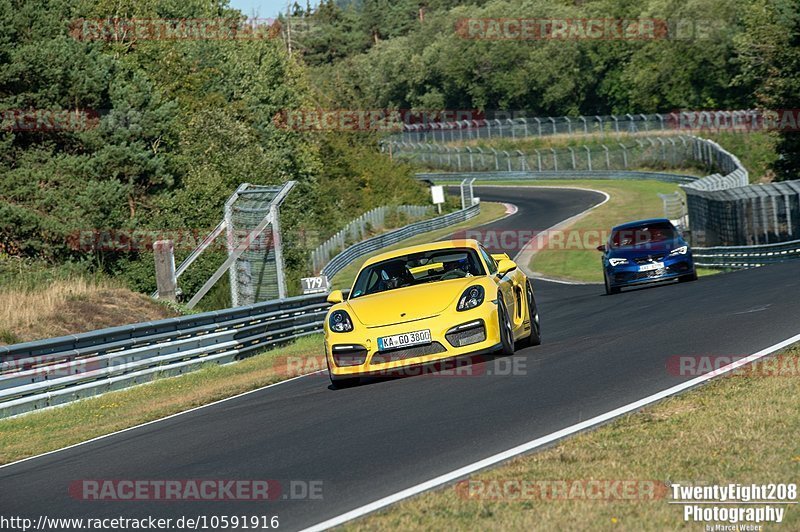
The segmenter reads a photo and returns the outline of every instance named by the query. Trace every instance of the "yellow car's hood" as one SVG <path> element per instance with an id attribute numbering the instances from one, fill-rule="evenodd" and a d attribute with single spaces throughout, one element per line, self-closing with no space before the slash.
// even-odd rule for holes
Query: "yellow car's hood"
<path id="1" fill-rule="evenodd" d="M 348 300 L 347 304 L 360 322 L 369 327 L 391 325 L 426 318 L 440 314 L 450 308 L 454 310 L 458 298 L 469 285 L 476 284 L 479 278 L 471 277 L 430 283 L 395 289 Z"/>

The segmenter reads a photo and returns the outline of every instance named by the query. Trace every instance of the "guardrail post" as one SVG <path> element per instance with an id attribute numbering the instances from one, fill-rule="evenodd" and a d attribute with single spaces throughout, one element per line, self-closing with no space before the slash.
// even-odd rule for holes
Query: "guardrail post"
<path id="1" fill-rule="evenodd" d="M 485 156 L 483 151 L 481 148 L 477 147 L 476 149 L 480 155 L 480 159 L 481 169 L 485 169 L 486 168 L 485 164 Z"/>
<path id="2" fill-rule="evenodd" d="M 272 219 L 272 241 L 274 248 L 278 290 L 278 295 L 279 299 L 284 299 L 288 296 L 285 278 L 285 266 L 283 254 L 283 247 L 280 220 L 279 204 L 273 203 L 270 207 L 270 216 Z"/>
<path id="3" fill-rule="evenodd" d="M 603 149 L 605 153 L 606 167 L 607 170 L 610 170 L 610 161 L 609 150 L 607 146 L 603 144 L 601 145 Z"/>
<path id="4" fill-rule="evenodd" d="M 618 145 L 622 148 L 623 160 L 623 165 L 624 169 L 627 169 L 628 165 L 627 149 L 623 144 L 619 143 Z"/>
<path id="5" fill-rule="evenodd" d="M 155 267 L 158 292 L 158 298 L 175 302 L 177 298 L 177 280 L 175 271 L 174 244 L 172 240 L 161 240 L 154 242 L 153 247 L 155 262 Z"/>
<path id="6" fill-rule="evenodd" d="M 593 170 L 592 166 L 592 162 L 591 151 L 589 147 L 590 146 L 584 145 L 584 147 L 587 153 L 587 158 L 588 170 L 591 171 Z"/>
<path id="7" fill-rule="evenodd" d="M 657 139 L 661 145 L 661 156 L 662 162 L 666 162 L 667 157 L 666 152 L 666 143 L 663 138 L 658 137 Z"/>
<path id="8" fill-rule="evenodd" d="M 553 154 L 554 171 L 558 171 L 558 164 L 557 153 L 555 148 L 551 148 L 552 156 Z"/>
<path id="9" fill-rule="evenodd" d="M 677 166 L 678 165 L 677 158 L 677 150 L 675 141 L 671 138 L 668 139 L 671 144 L 672 148 L 672 162 L 673 166 Z"/>
<path id="10" fill-rule="evenodd" d="M 542 172 L 542 157 L 540 152 L 538 149 L 534 149 L 535 152 L 537 157 L 537 162 L 538 172 Z"/>
<path id="11" fill-rule="evenodd" d="M 626 119 L 627 117 L 629 122 L 628 131 L 631 133 L 633 133 L 637 131 L 637 130 L 634 117 L 630 114 L 626 114 Z"/>

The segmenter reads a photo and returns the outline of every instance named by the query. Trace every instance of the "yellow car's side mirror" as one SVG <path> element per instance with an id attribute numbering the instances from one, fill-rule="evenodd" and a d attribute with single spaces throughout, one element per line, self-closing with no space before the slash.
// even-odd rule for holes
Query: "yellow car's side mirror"
<path id="1" fill-rule="evenodd" d="M 328 303 L 333 304 L 341 303 L 343 300 L 343 294 L 341 290 L 334 290 L 328 295 L 327 300 Z"/>
<path id="2" fill-rule="evenodd" d="M 506 274 L 511 271 L 516 270 L 517 266 L 515 262 L 509 259 L 504 259 L 498 262 L 498 275 L 502 276 Z"/>

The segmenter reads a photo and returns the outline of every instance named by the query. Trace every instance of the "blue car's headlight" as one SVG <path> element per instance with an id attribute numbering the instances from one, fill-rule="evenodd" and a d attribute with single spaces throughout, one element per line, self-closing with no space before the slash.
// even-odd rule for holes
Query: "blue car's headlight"
<path id="1" fill-rule="evenodd" d="M 684 245 L 671 251 L 669 256 L 681 255 L 685 255 L 688 251 L 688 246 Z"/>
<path id="2" fill-rule="evenodd" d="M 629 263 L 628 262 L 628 260 L 624 258 L 611 258 L 610 257 L 609 262 L 611 266 L 616 266 Z"/>
<path id="3" fill-rule="evenodd" d="M 478 285 L 468 287 L 462 294 L 457 305 L 457 311 L 463 311 L 475 308 L 483 303 L 485 295 L 485 292 L 482 286 Z"/>
<path id="4" fill-rule="evenodd" d="M 329 318 L 329 327 L 331 331 L 340 333 L 352 331 L 354 327 L 351 319 L 348 313 L 342 309 L 332 312 Z"/>

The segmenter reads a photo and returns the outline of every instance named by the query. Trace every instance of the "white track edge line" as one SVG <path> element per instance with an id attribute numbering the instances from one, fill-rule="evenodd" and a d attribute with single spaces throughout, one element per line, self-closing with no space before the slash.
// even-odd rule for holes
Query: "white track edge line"
<path id="1" fill-rule="evenodd" d="M 544 188 L 566 190 L 580 190 L 592 192 L 603 195 L 605 199 L 601 202 L 592 206 L 585 210 L 557 223 L 549 228 L 545 230 L 545 232 L 557 230 L 562 227 L 570 225 L 586 215 L 595 209 L 607 203 L 612 197 L 604 191 L 583 187 L 536 186 L 528 186 L 531 188 Z M 537 234 L 523 246 L 513 259 L 518 266 L 527 276 L 535 279 L 536 277 L 532 271 L 527 267 L 538 250 L 528 249 L 538 237 Z M 586 284 L 584 283 L 573 283 L 569 281 L 555 281 L 564 284 Z M 554 282 L 553 280 L 547 279 L 540 279 L 547 281 Z M 521 261 L 526 261 L 523 265 Z"/>
<path id="2" fill-rule="evenodd" d="M 677 385 L 629 404 L 539 438 L 455 470 L 412 487 L 403 490 L 307 528 L 301 532 L 315 532 L 322 531 L 360 517 L 405 499 L 448 483 L 509 459 L 629 413 L 633 412 L 658 401 L 698 385 L 769 355 L 800 340 L 800 333 L 785 340 L 709 373 Z"/>
<path id="3" fill-rule="evenodd" d="M 105 434 L 83 441 L 67 446 L 5 464 L 0 465 L 0 469 L 10 467 L 25 462 L 91 443 L 130 431 L 196 411 L 261 391 L 276 386 L 323 372 L 325 370 L 319 370 L 306 374 L 297 376 L 238 394 L 233 396 L 221 399 L 210 403 L 172 414 L 113 432 Z M 66 404 L 57 406 L 68 406 Z M 88 397 L 85 399 L 92 399 Z"/>

